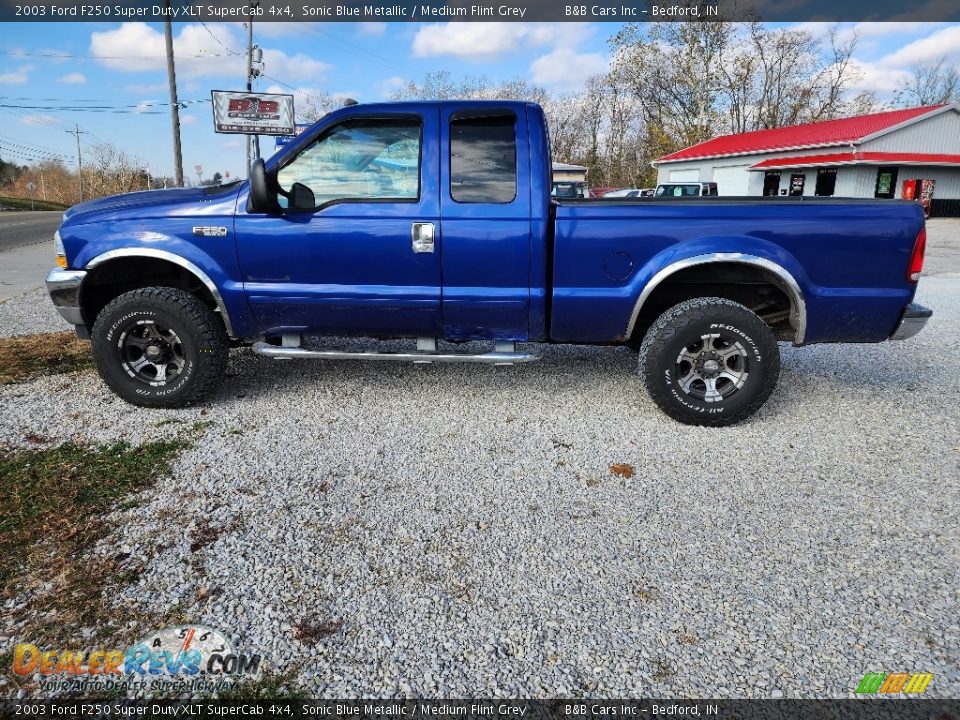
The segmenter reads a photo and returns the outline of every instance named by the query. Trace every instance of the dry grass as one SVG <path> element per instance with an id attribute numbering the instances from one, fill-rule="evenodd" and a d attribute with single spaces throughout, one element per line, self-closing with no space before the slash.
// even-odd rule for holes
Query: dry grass
<path id="1" fill-rule="evenodd" d="M 610 465 L 609 469 L 612 475 L 627 478 L 632 478 L 634 475 L 634 467 L 628 464 L 616 463 Z"/>
<path id="2" fill-rule="evenodd" d="M 103 520 L 119 504 L 130 501 L 129 496 L 151 486 L 159 478 L 167 474 L 176 456 L 195 441 L 203 427 L 198 424 L 174 439 L 131 446 L 124 442 L 98 446 L 70 443 L 48 448 L 0 448 L 0 601 L 16 596 L 27 601 L 14 612 L 19 634 L 34 641 L 69 645 L 83 628 L 95 627 L 99 636 L 108 636 L 118 631 L 131 618 L 111 607 L 112 588 L 132 582 L 143 570 L 140 562 L 121 552 L 111 556 L 92 556 L 86 551 L 113 531 Z"/>
<path id="3" fill-rule="evenodd" d="M 91 368 L 93 363 L 89 341 L 79 340 L 72 331 L 56 332 L 6 338 L 0 338 L 0 385 L 24 382 L 43 376 L 66 373 Z"/>
<path id="4" fill-rule="evenodd" d="M 314 645 L 322 639 L 337 633 L 342 628 L 342 623 L 338 621 L 308 619 L 304 619 L 298 622 L 292 624 L 294 637 L 302 643 L 310 645 Z"/>

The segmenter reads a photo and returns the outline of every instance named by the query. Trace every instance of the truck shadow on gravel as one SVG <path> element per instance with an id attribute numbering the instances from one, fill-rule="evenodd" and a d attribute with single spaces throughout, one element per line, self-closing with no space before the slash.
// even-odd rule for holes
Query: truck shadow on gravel
<path id="1" fill-rule="evenodd" d="M 356 360 L 304 360 L 276 361 L 256 355 L 248 350 L 233 351 L 228 382 L 221 388 L 213 402 L 236 398 L 263 398 L 282 390 L 297 388 L 307 392 L 354 392 L 358 386 L 392 392 L 428 384 L 438 393 L 482 392 L 490 399 L 501 394 L 505 401 L 513 401 L 518 390 L 547 397 L 559 391 L 571 394 L 616 391 L 620 400 L 645 403 L 649 402 L 638 373 L 638 354 L 626 347 L 601 347 L 529 344 L 523 348 L 542 356 L 538 362 L 506 368 L 452 363 L 421 364 Z M 903 390 L 915 391 L 955 376 L 955 369 L 930 361 L 921 348 L 912 349 L 907 345 L 824 345 L 799 348 L 781 344 L 781 379 L 771 401 L 809 402 L 811 390 L 859 393 L 869 388 L 871 395 L 899 395 Z"/>

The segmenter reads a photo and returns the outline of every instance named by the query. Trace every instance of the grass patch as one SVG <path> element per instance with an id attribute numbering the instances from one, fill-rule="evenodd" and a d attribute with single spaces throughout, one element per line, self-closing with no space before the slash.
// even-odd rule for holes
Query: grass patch
<path id="1" fill-rule="evenodd" d="M 287 673 L 281 674 L 265 671 L 260 679 L 254 680 L 246 680 L 236 683 L 229 689 L 218 693 L 218 699 L 224 700 L 286 699 L 290 700 L 307 699 L 306 695 L 300 688 L 292 674 Z"/>
<path id="2" fill-rule="evenodd" d="M 17 198 L 5 196 L 0 196 L 0 208 L 19 210 L 31 210 L 31 200 L 28 198 Z M 36 199 L 33 202 L 32 208 L 36 210 L 65 210 L 69 208 L 69 205 L 52 201 Z"/>
<path id="3" fill-rule="evenodd" d="M 89 342 L 77 338 L 73 332 L 48 333 L 6 338 L 0 338 L 0 385 L 10 384 L 28 381 L 43 376 L 67 373 L 93 367 L 93 361 Z"/>
<path id="4" fill-rule="evenodd" d="M 119 500 L 128 494 L 149 486 L 158 475 L 169 470 L 169 464 L 184 447 L 182 439 L 145 443 L 135 448 L 124 442 L 96 447 L 69 442 L 50 449 L 0 450 L 0 589 L 5 591 L 28 547 L 52 534 L 81 547 L 99 535 L 99 519 Z"/>
<path id="5" fill-rule="evenodd" d="M 133 582 L 143 569 L 135 559 L 123 554 L 88 557 L 84 552 L 112 531 L 103 518 L 116 507 L 131 507 L 137 504 L 128 496 L 151 486 L 157 479 L 169 473 L 173 460 L 197 439 L 205 426 L 198 424 L 175 438 L 132 446 L 124 442 L 94 446 L 72 443 L 44 449 L 0 448 L 0 598 L 27 597 L 26 607 L 18 609 L 19 634 L 33 642 L 70 643 L 80 629 L 89 627 L 111 634 L 131 618 L 107 605 L 112 585 Z"/>

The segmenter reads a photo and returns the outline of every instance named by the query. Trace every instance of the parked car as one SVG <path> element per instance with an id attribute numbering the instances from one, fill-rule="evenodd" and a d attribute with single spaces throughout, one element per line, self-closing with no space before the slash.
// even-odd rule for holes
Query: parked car
<path id="1" fill-rule="evenodd" d="M 585 198 L 590 197 L 590 193 L 588 189 L 587 183 L 574 181 L 556 181 L 552 183 L 551 197 L 562 199 Z"/>
<path id="2" fill-rule="evenodd" d="M 607 192 L 602 196 L 605 198 L 625 198 L 652 197 L 654 194 L 654 189 L 650 188 L 624 188 Z"/>
<path id="3" fill-rule="evenodd" d="M 54 305 L 83 337 L 90 337 L 98 370 L 108 386 L 128 402 L 147 407 L 179 407 L 204 399 L 225 373 L 230 345 L 247 344 L 264 357 L 512 364 L 538 360 L 535 347 L 517 348 L 517 343 L 626 344 L 639 350 L 639 374 L 657 405 L 680 422 L 726 426 L 752 415 L 774 390 L 780 368 L 778 339 L 799 345 L 908 338 L 920 330 L 932 312 L 913 303 L 925 248 L 923 209 L 917 203 L 819 198 L 694 201 L 551 199 L 551 161 L 545 116 L 540 106 L 518 102 L 450 101 L 348 106 L 326 115 L 267 161 L 255 160 L 248 181 L 213 187 L 148 191 L 89 201 L 69 209 L 55 238 L 57 265 L 46 280 Z M 310 335 L 416 338 L 416 349 L 397 353 L 313 350 L 303 340 Z M 441 350 L 437 340 L 490 342 L 490 352 Z"/>
<path id="4" fill-rule="evenodd" d="M 717 184 L 713 182 L 699 182 L 695 183 L 667 183 L 658 185 L 655 192 L 655 197 L 683 197 L 714 196 L 718 196 Z"/>

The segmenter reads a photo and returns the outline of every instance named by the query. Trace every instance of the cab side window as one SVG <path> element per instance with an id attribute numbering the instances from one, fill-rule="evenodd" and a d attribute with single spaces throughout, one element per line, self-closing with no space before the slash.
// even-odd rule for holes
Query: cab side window
<path id="1" fill-rule="evenodd" d="M 346 121 L 331 128 L 304 149 L 290 162 L 281 168 L 277 175 L 281 205 L 292 209 L 311 210 L 337 201 L 415 201 L 419 198 L 421 154 L 421 122 L 412 118 L 396 119 L 363 119 Z"/>
<path id="2" fill-rule="evenodd" d="M 484 203 L 507 204 L 513 201 L 517 194 L 517 157 L 515 117 L 511 115 L 453 118 L 450 124 L 450 196 L 457 203 Z"/>

